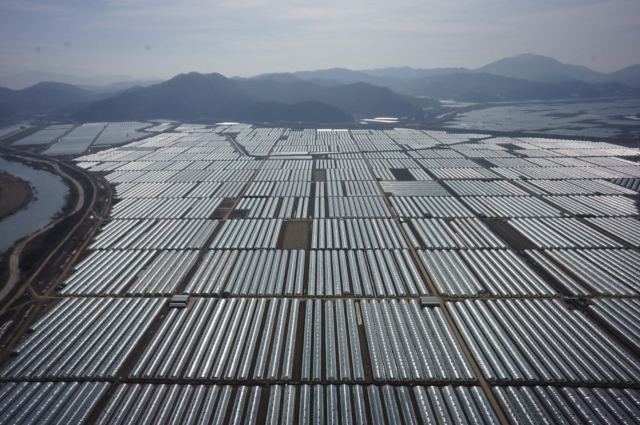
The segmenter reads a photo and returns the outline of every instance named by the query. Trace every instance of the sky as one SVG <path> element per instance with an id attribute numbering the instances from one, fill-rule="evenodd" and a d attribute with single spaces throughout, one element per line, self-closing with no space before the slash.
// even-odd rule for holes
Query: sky
<path id="1" fill-rule="evenodd" d="M 80 76 L 127 75 L 136 78 L 168 78 L 182 72 L 218 72 L 228 76 L 250 76 L 266 73 L 334 68 L 365 69 L 396 66 L 410 66 L 416 68 L 456 67 L 477 68 L 499 59 L 524 53 L 532 53 L 553 57 L 565 63 L 584 65 L 601 72 L 611 72 L 640 62 L 640 0 L 394 0 L 207 0 L 0 0 L 0 75 L 32 70 L 67 73 Z"/>

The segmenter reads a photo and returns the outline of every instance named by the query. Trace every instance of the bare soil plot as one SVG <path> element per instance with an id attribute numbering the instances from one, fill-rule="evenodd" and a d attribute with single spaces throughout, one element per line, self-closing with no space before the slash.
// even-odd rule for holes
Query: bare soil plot
<path id="1" fill-rule="evenodd" d="M 295 221 L 288 221 L 283 225 L 279 241 L 281 244 L 280 249 L 290 250 L 295 249 L 303 249 L 307 250 L 310 249 L 309 243 L 309 239 L 311 224 L 311 220 L 297 220 Z"/>

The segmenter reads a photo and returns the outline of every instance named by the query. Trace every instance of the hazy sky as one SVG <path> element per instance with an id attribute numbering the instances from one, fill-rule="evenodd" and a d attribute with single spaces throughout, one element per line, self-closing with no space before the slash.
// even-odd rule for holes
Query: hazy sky
<path id="1" fill-rule="evenodd" d="M 462 66 L 474 69 L 495 60 L 522 53 L 534 53 L 554 57 L 564 62 L 585 65 L 597 70 L 609 72 L 640 62 L 640 0 L 394 0 L 298 0 L 182 0 L 0 0 L 0 74 L 26 69 L 57 71 L 80 75 L 105 74 L 126 74 L 136 77 L 169 77 L 181 72 L 194 71 L 249 76 L 262 73 L 343 67 L 357 69 L 393 66 L 408 66 L 425 68 Z"/>

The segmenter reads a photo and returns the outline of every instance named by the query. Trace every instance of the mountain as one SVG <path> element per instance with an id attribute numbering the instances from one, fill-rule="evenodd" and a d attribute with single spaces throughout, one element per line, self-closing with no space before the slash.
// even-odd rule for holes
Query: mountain
<path id="1" fill-rule="evenodd" d="M 310 82 L 316 85 L 330 86 L 363 82 L 382 87 L 387 87 L 395 92 L 410 95 L 419 95 L 427 80 L 435 77 L 466 74 L 485 74 L 549 84 L 566 84 L 577 81 L 592 83 L 619 82 L 634 87 L 640 86 L 640 64 L 609 74 L 595 71 L 584 66 L 565 64 L 553 58 L 531 54 L 523 54 L 517 56 L 501 59 L 474 70 L 463 68 L 445 68 L 419 69 L 408 67 L 396 67 L 369 69 L 357 71 L 341 68 L 278 74 L 262 74 L 253 79 L 270 79 L 276 81 L 292 81 L 296 79 Z"/>
<path id="2" fill-rule="evenodd" d="M 84 77 L 55 72 L 31 70 L 8 75 L 0 76 L 0 87 L 10 88 L 14 90 L 20 90 L 37 84 L 43 82 L 55 82 L 80 86 L 93 86 L 102 87 L 119 83 L 136 81 L 138 84 L 154 80 L 137 80 L 127 75 L 105 75 L 90 77 Z"/>
<path id="3" fill-rule="evenodd" d="M 139 87 L 94 103 L 77 112 L 74 117 L 80 121 L 111 120 L 140 120 L 160 116 L 178 120 L 214 119 L 219 120 L 270 121 L 297 121 L 304 120 L 320 122 L 343 122 L 352 116 L 421 116 L 421 104 L 406 96 L 397 94 L 386 88 L 377 87 L 363 83 L 324 87 L 303 81 L 279 82 L 267 79 L 230 79 L 218 74 L 208 74 L 190 73 L 177 76 L 165 82 L 145 88 Z M 312 111 L 321 115 L 312 118 Z"/>
<path id="4" fill-rule="evenodd" d="M 523 54 L 517 56 L 501 59 L 474 70 L 474 72 L 481 73 L 487 73 L 512 78 L 535 80 L 545 76 L 562 76 L 568 79 L 580 80 L 587 82 L 596 82 L 605 81 L 605 74 L 590 69 L 584 66 L 564 64 L 555 59 L 543 56 L 531 54 Z"/>
<path id="5" fill-rule="evenodd" d="M 337 81 L 343 84 L 347 84 L 359 82 L 365 82 L 374 85 L 380 85 L 380 78 L 363 72 L 350 70 L 343 68 L 332 68 L 332 69 L 309 71 L 302 71 L 290 73 L 294 76 L 305 81 L 316 79 Z"/>
<path id="6" fill-rule="evenodd" d="M 475 70 L 473 72 L 487 73 L 512 78 L 517 78 L 549 83 L 576 80 L 593 83 L 606 82 L 613 82 L 622 83 L 634 87 L 640 86 L 640 63 L 611 73 L 603 73 L 592 70 L 584 66 L 565 64 L 555 59 L 543 56 L 531 54 L 523 54 L 516 56 L 502 59 L 491 63 Z"/>
<path id="7" fill-rule="evenodd" d="M 456 74 L 473 72 L 466 68 L 445 68 L 423 69 L 417 69 L 409 67 L 390 67 L 386 68 L 381 68 L 365 70 L 359 72 L 378 77 L 388 77 L 407 80 L 410 79 L 415 79 L 440 75 L 448 75 L 458 73 Z"/>
<path id="8" fill-rule="evenodd" d="M 339 109 L 321 102 L 315 101 L 300 102 L 286 107 L 280 112 L 279 121 L 292 122 L 330 123 L 339 123 L 352 121 L 353 117 Z"/>
<path id="9" fill-rule="evenodd" d="M 216 117 L 223 119 L 233 119 L 238 111 L 244 108 L 251 98 L 236 87 L 236 82 L 230 80 L 219 74 L 206 74 L 191 73 L 179 75 L 166 82 L 144 88 L 138 88 L 92 104 L 78 112 L 75 116 L 82 121 L 145 119 L 160 116 L 176 120 Z"/>
<path id="10" fill-rule="evenodd" d="M 545 100 L 574 98 L 591 98 L 634 95 L 637 91 L 626 85 L 619 83 L 600 83 L 590 84 L 582 81 L 572 80 L 549 84 L 528 80 L 511 78 L 485 73 L 472 73 L 470 74 L 457 74 L 427 78 L 414 82 L 417 95 L 428 96 L 438 99 L 450 99 L 473 102 L 504 101 Z"/>
<path id="11" fill-rule="evenodd" d="M 157 84 L 163 82 L 163 80 L 133 80 L 131 81 L 122 81 L 102 86 L 90 85 L 79 85 L 80 88 L 98 93 L 105 94 L 116 94 L 124 91 L 134 87 L 146 87 Z"/>
<path id="12" fill-rule="evenodd" d="M 279 83 L 263 79 L 238 81 L 242 88 L 260 101 L 273 101 L 288 104 L 313 100 L 321 102 L 354 115 L 369 117 L 380 116 L 417 116 L 422 105 L 415 99 L 411 97 L 395 93 L 388 88 L 374 86 L 370 84 L 361 82 L 346 84 L 337 83 L 333 85 L 324 86 L 315 84 L 310 81 L 297 80 L 290 83 Z"/>
<path id="13" fill-rule="evenodd" d="M 4 121 L 5 120 L 9 120 L 15 117 L 16 113 L 11 107 L 1 104 L 0 105 L 0 122 Z"/>
<path id="14" fill-rule="evenodd" d="M 272 73 L 268 74 L 264 74 L 251 78 L 257 80 L 266 80 L 278 82 L 283 83 L 289 83 L 294 82 L 301 81 L 301 79 L 290 73 Z"/>
<path id="15" fill-rule="evenodd" d="M 640 87 L 640 64 L 637 64 L 612 73 L 608 74 L 610 81 L 614 81 L 629 85 L 635 87 Z"/>
<path id="16" fill-rule="evenodd" d="M 40 113 L 56 111 L 70 106 L 89 103 L 97 98 L 97 94 L 68 84 L 49 82 L 43 82 L 21 90 L 13 90 L 5 88 L 0 88 L 0 103 L 13 110 L 19 113 Z"/>
<path id="17" fill-rule="evenodd" d="M 384 87 L 377 87 L 366 83 L 359 82 L 351 84 L 329 87 L 318 93 L 316 98 L 320 101 L 357 115 L 368 117 L 388 116 L 397 117 L 417 117 L 422 112 L 417 106 L 417 102 L 411 101 L 411 98 L 395 93 L 388 88 Z"/>

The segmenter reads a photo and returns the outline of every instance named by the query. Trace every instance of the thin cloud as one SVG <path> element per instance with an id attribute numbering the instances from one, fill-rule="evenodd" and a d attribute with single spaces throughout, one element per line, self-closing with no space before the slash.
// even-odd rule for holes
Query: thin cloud
<path id="1" fill-rule="evenodd" d="M 189 0 L 105 0 L 98 2 L 64 0 L 53 3 L 41 1 L 11 2 L 0 5 L 0 54 L 23 66 L 35 65 L 32 47 L 29 53 L 15 54 L 18 42 L 29 46 L 72 41 L 73 53 L 57 59 L 70 66 L 89 63 L 112 72 L 148 75 L 150 68 L 156 76 L 168 77 L 180 71 L 221 71 L 227 74 L 251 75 L 265 72 L 323 68 L 337 66 L 359 69 L 383 66 L 441 67 L 446 66 L 478 67 L 502 57 L 528 52 L 548 55 L 569 63 L 587 64 L 601 70 L 612 70 L 640 62 L 640 51 L 632 45 L 640 36 L 637 18 L 640 14 L 640 2 L 633 0 L 467 0 L 434 1 L 430 0 L 354 0 L 350 1 L 266 0 L 231 1 Z M 144 55 L 138 54 L 146 43 L 154 47 Z"/>

